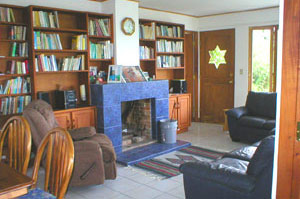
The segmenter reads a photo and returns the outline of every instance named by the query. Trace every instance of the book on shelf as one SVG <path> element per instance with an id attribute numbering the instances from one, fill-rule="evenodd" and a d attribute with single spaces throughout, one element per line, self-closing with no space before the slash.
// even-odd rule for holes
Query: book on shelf
<path id="1" fill-rule="evenodd" d="M 33 26 L 36 27 L 40 27 L 55 28 L 59 28 L 58 12 L 56 11 L 51 12 L 39 11 L 34 11 L 32 12 L 33 16 Z"/>
<path id="2" fill-rule="evenodd" d="M 153 21 L 152 23 L 146 24 L 140 24 L 140 30 L 139 28 L 140 34 L 140 39 L 153 39 L 154 41 L 155 37 L 155 24 Z"/>
<path id="3" fill-rule="evenodd" d="M 182 53 L 183 51 L 183 41 L 174 41 L 162 40 L 158 40 L 157 43 L 157 51 L 160 52 L 175 52 Z"/>
<path id="4" fill-rule="evenodd" d="M 113 45 L 109 40 L 107 41 L 100 41 L 96 43 L 90 42 L 90 58 L 93 59 L 111 59 L 113 56 Z"/>
<path id="5" fill-rule="evenodd" d="M 27 57 L 28 55 L 28 43 L 24 42 L 25 43 L 21 43 L 13 42 L 11 45 L 11 51 L 10 55 L 13 57 Z"/>
<path id="6" fill-rule="evenodd" d="M 158 56 L 157 59 L 157 67 L 160 68 L 168 68 L 177 67 L 181 67 L 181 57 L 179 56 Z"/>
<path id="7" fill-rule="evenodd" d="M 22 113 L 24 109 L 31 101 L 31 96 L 29 95 L 25 95 L 27 96 L 8 97 L 2 98 L 0 100 L 0 115 L 5 115 Z"/>
<path id="8" fill-rule="evenodd" d="M 90 19 L 89 22 L 89 35 L 96 36 L 110 36 L 110 20 L 109 18 L 106 18 L 102 19 Z"/>
<path id="9" fill-rule="evenodd" d="M 146 46 L 140 46 L 140 59 L 154 59 L 154 48 Z"/>
<path id="10" fill-rule="evenodd" d="M 26 61 L 9 61 L 7 64 L 6 74 L 29 74 L 29 64 L 28 60 L 24 60 Z"/>
<path id="11" fill-rule="evenodd" d="M 5 84 L 2 85 L 2 89 L 0 90 L 0 94 L 5 95 L 11 94 L 15 94 L 30 93 L 31 92 L 30 79 L 29 77 L 26 78 L 18 77 L 14 79 L 7 80 Z"/>
<path id="12" fill-rule="evenodd" d="M 77 36 L 73 36 L 72 39 L 72 49 L 77 50 L 86 50 L 87 48 L 87 36 L 85 35 L 75 35 Z"/>
<path id="13" fill-rule="evenodd" d="M 55 34 L 45 33 L 39 31 L 35 31 L 34 34 L 34 49 L 40 49 L 57 50 L 61 50 L 63 49 L 62 46 L 59 34 Z"/>
<path id="14" fill-rule="evenodd" d="M 26 31 L 27 27 L 25 26 L 10 26 L 9 28 L 8 39 L 15 40 L 26 40 Z"/>
<path id="15" fill-rule="evenodd" d="M 161 25 L 157 25 L 156 28 L 156 32 L 157 36 L 175 37 L 183 37 L 182 28 L 179 26 L 171 26 Z"/>
<path id="16" fill-rule="evenodd" d="M 42 54 L 41 54 L 35 57 L 35 64 L 36 72 L 40 72 L 59 71 L 72 71 L 85 70 L 85 55 L 71 56 L 57 59 L 55 55 L 44 56 L 46 55 Z"/>
<path id="17" fill-rule="evenodd" d="M 0 7 L 0 21 L 3 22 L 15 22 L 15 19 L 13 9 L 11 8 Z"/>

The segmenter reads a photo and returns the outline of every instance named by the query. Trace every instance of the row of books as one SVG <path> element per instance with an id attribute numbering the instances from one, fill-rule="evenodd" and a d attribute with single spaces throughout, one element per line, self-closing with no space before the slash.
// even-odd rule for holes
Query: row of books
<path id="1" fill-rule="evenodd" d="M 183 37 L 183 35 L 182 30 L 180 26 L 173 26 L 159 25 L 161 26 L 156 26 L 156 32 L 157 36 L 161 36 L 174 37 Z"/>
<path id="2" fill-rule="evenodd" d="M 148 25 L 149 24 L 141 24 L 140 27 L 139 32 L 140 30 L 140 39 L 155 39 L 155 24 L 153 21 L 152 23 Z"/>
<path id="3" fill-rule="evenodd" d="M 10 97 L 2 98 L 0 101 L 0 115 L 5 115 L 22 113 L 24 109 L 31 101 L 31 96 L 27 95 L 26 96 Z"/>
<path id="4" fill-rule="evenodd" d="M 37 31 L 35 31 L 34 34 L 34 48 L 37 49 L 41 49 L 58 50 L 56 49 L 61 50 L 63 49 L 62 46 L 59 34 L 54 34 L 44 33 Z"/>
<path id="5" fill-rule="evenodd" d="M 26 93 L 30 93 L 31 88 L 30 87 L 30 79 L 28 76 L 27 78 L 17 77 L 18 78 L 7 80 L 6 83 L 4 85 L 0 85 L 0 94 L 5 94 L 3 95 L 12 94 L 17 94 Z"/>
<path id="6" fill-rule="evenodd" d="M 157 43 L 157 51 L 160 52 L 183 52 L 183 41 L 174 41 L 162 40 L 158 40 Z"/>
<path id="7" fill-rule="evenodd" d="M 77 50 L 86 50 L 87 48 L 87 36 L 85 35 L 75 35 L 77 36 L 73 36 L 72 39 L 72 49 Z"/>
<path id="8" fill-rule="evenodd" d="M 0 7 L 0 21 L 3 22 L 15 22 L 15 19 L 14 14 L 12 8 L 10 8 Z"/>
<path id="9" fill-rule="evenodd" d="M 59 28 L 59 24 L 58 15 L 57 11 L 50 12 L 40 11 L 33 11 L 33 26 L 36 27 L 40 27 L 55 28 Z"/>
<path id="10" fill-rule="evenodd" d="M 179 56 L 158 56 L 157 59 L 157 67 L 160 68 L 164 68 L 177 67 L 181 67 L 181 57 Z"/>
<path id="11" fill-rule="evenodd" d="M 111 59 L 113 56 L 113 44 L 111 44 L 109 40 L 107 41 L 101 41 L 97 43 L 90 42 L 90 59 Z"/>
<path id="12" fill-rule="evenodd" d="M 153 48 L 146 46 L 140 46 L 140 59 L 153 59 L 154 57 L 154 48 Z"/>
<path id="13" fill-rule="evenodd" d="M 27 57 L 28 55 L 28 43 L 24 42 L 25 43 L 21 43 L 13 42 L 11 45 L 11 53 L 10 53 L 12 57 Z"/>
<path id="14" fill-rule="evenodd" d="M 106 19 L 90 19 L 89 22 L 89 35 L 96 36 L 110 36 L 110 24 L 109 26 L 110 21 L 107 17 Z"/>
<path id="15" fill-rule="evenodd" d="M 35 64 L 36 72 L 55 71 L 72 71 L 85 70 L 85 55 L 81 55 L 68 57 L 58 59 L 57 60 L 55 55 L 46 56 L 43 54 L 39 54 L 35 59 Z"/>
<path id="16" fill-rule="evenodd" d="M 9 34 L 8 32 L 9 38 L 9 39 L 14 40 L 26 40 L 26 31 L 27 27 L 25 26 L 10 26 L 9 29 Z"/>
<path id="17" fill-rule="evenodd" d="M 26 61 L 9 61 L 7 64 L 7 68 L 6 73 L 9 74 L 29 74 L 29 65 L 28 60 L 24 60 Z"/>

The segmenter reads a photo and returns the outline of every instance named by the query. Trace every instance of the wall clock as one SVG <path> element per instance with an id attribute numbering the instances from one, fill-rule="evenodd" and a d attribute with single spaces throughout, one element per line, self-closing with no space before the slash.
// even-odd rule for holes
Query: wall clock
<path id="1" fill-rule="evenodd" d="M 124 18 L 122 21 L 121 27 L 124 34 L 127 35 L 131 36 L 135 31 L 135 23 L 133 19 L 131 18 Z"/>

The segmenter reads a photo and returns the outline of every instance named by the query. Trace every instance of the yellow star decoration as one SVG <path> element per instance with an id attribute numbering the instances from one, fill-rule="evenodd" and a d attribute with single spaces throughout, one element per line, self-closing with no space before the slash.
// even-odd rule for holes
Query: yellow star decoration
<path id="1" fill-rule="evenodd" d="M 218 69 L 220 64 L 226 64 L 225 55 L 227 50 L 220 50 L 219 46 L 217 45 L 215 49 L 211 51 L 209 51 L 210 57 L 209 64 L 214 64 L 216 68 L 217 69 Z"/>

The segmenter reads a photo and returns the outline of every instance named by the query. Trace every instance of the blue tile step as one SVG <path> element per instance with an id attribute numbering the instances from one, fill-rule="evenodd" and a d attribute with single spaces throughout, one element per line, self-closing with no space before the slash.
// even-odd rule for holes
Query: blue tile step
<path id="1" fill-rule="evenodd" d="M 137 148 L 117 154 L 117 163 L 121 164 L 126 166 L 135 164 L 161 155 L 187 147 L 191 145 L 191 143 L 186 141 L 176 140 L 178 141 L 174 144 L 169 144 L 155 143 L 151 144 L 141 147 Z"/>

